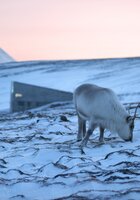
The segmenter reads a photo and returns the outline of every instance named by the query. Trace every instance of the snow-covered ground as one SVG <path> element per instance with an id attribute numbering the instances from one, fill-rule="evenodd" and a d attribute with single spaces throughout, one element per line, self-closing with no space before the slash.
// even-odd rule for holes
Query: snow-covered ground
<path id="1" fill-rule="evenodd" d="M 22 199 L 29 200 L 50 200 L 54 199 L 69 200 L 107 199 L 120 199 L 124 200 L 129 199 L 139 200 L 140 192 L 140 121 L 136 119 L 135 125 L 133 142 L 125 142 L 116 135 L 112 135 L 107 130 L 105 133 L 105 143 L 101 145 L 98 141 L 99 134 L 97 129 L 91 137 L 87 147 L 84 148 L 85 154 L 82 155 L 79 147 L 80 143 L 76 141 L 77 127 L 77 117 L 72 103 L 57 103 L 29 111 L 11 114 L 10 113 L 0 114 L 0 199 L 5 200 L 18 200 Z M 73 91 L 74 88 L 81 83 L 88 82 L 112 88 L 119 95 L 121 102 L 135 102 L 140 100 L 140 94 L 139 90 L 140 86 L 140 58 L 133 59 L 122 59 L 85 61 L 41 62 L 26 62 L 6 64 L 0 66 L 0 102 L 1 110 L 9 108 L 10 84 L 11 80 L 21 81 L 22 82 L 70 91 Z"/>
<path id="2" fill-rule="evenodd" d="M 100 144 L 98 141 L 99 134 L 97 129 L 91 138 L 87 146 L 84 150 L 86 155 L 82 154 L 79 147 L 80 143 L 76 142 L 77 126 L 77 120 L 74 109 L 72 104 L 63 104 L 56 107 L 55 106 L 45 107 L 36 111 L 21 113 L 1 115 L 0 132 L 0 183 L 1 199 L 4 200 L 11 199 L 18 200 L 22 199 L 29 200 L 36 199 L 36 200 L 65 199 L 117 199 L 135 199 L 139 200 L 140 190 L 140 127 L 140 123 L 137 119 L 134 134 L 134 142 L 124 142 L 119 137 L 112 135 L 108 132 L 105 133 L 105 144 Z M 64 120 L 64 115 L 68 121 Z"/>
<path id="3" fill-rule="evenodd" d="M 0 63 L 4 63 L 13 62 L 16 61 L 9 55 L 1 48 L 0 49 Z"/>
<path id="4" fill-rule="evenodd" d="M 82 83 L 88 82 L 97 84 L 101 86 L 112 88 L 119 96 L 122 102 L 140 101 L 140 58 L 127 58 L 125 59 L 119 59 L 97 60 L 70 61 L 61 61 L 57 62 L 53 61 L 42 61 L 20 62 L 10 63 L 4 64 L 0 64 L 0 110 L 9 108 L 10 102 L 10 97 L 11 81 L 17 81 L 47 87 L 64 90 L 65 91 L 74 91 L 75 87 Z"/>

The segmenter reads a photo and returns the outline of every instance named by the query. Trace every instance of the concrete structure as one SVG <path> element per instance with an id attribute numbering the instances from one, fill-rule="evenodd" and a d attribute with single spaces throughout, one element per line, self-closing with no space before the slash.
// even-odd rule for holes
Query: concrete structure
<path id="1" fill-rule="evenodd" d="M 12 82 L 11 101 L 11 112 L 15 112 L 24 111 L 33 108 L 37 107 L 54 102 L 71 101 L 72 99 L 72 93 L 58 90 L 42 87 L 31 85 L 23 83 L 16 82 Z"/>

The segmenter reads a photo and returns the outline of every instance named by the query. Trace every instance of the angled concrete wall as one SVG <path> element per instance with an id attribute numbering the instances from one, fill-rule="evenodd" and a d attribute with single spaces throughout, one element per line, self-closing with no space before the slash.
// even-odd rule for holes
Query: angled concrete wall
<path id="1" fill-rule="evenodd" d="M 11 101 L 11 112 L 15 112 L 24 111 L 33 108 L 41 106 L 49 103 L 63 101 L 71 101 L 72 99 L 72 93 L 58 90 L 42 87 L 31 85 L 23 83 L 16 82 L 12 82 Z"/>

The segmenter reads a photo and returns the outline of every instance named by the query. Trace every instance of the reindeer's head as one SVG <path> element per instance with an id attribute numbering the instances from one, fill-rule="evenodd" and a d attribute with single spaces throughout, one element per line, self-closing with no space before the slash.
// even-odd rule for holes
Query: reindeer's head
<path id="1" fill-rule="evenodd" d="M 129 130 L 129 134 L 127 139 L 125 140 L 128 141 L 132 141 L 133 139 L 133 135 L 134 123 L 137 116 L 137 110 L 140 106 L 140 102 L 136 107 L 134 114 L 134 116 L 128 116 L 126 119 L 126 123 L 128 124 Z"/>
<path id="2" fill-rule="evenodd" d="M 125 125 L 124 123 L 122 130 L 120 132 L 120 137 L 126 141 L 132 141 L 133 140 L 133 136 L 134 122 L 136 118 L 137 109 L 140 107 L 140 103 L 139 103 L 136 108 L 134 114 L 134 116 L 127 116 L 125 121 Z"/>
<path id="3" fill-rule="evenodd" d="M 126 139 L 123 140 L 127 141 L 132 141 L 133 140 L 133 136 L 134 122 L 134 117 L 132 116 L 128 116 L 126 119 L 126 123 L 128 127 L 128 133 Z"/>

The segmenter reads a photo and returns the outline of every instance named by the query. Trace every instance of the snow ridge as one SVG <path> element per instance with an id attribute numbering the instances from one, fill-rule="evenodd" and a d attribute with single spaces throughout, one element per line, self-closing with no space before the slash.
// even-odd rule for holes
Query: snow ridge
<path id="1" fill-rule="evenodd" d="M 12 57 L 5 52 L 1 47 L 0 50 L 0 63 L 6 63 L 15 61 Z"/>

